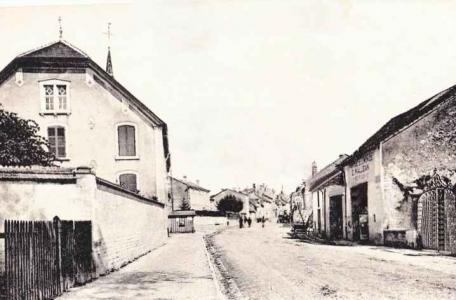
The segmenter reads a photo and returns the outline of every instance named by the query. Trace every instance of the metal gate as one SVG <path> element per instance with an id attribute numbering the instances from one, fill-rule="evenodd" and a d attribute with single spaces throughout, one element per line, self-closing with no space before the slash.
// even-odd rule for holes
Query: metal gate
<path id="1" fill-rule="evenodd" d="M 449 251 L 453 252 L 456 245 L 455 241 L 456 235 L 455 220 L 456 208 L 455 210 L 456 198 L 453 192 L 446 188 L 434 188 L 436 189 L 429 190 L 422 194 L 418 201 L 417 222 L 417 229 L 421 236 L 423 247 L 429 249 L 433 249 L 441 251 Z"/>

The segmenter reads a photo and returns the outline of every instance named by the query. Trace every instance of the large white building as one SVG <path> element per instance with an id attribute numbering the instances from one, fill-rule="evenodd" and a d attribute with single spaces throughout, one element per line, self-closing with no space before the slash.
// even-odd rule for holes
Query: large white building
<path id="1" fill-rule="evenodd" d="M 168 152 L 167 125 L 113 77 L 109 51 L 106 72 L 86 54 L 66 41 L 61 40 L 16 56 L 0 73 L 0 102 L 5 110 L 17 113 L 19 117 L 36 121 L 40 127 L 40 134 L 48 139 L 51 150 L 55 155 L 60 165 L 64 167 L 90 166 L 99 177 L 122 186 L 148 198 L 155 198 L 161 202 L 168 202 L 167 179 L 167 170 L 171 167 Z"/>

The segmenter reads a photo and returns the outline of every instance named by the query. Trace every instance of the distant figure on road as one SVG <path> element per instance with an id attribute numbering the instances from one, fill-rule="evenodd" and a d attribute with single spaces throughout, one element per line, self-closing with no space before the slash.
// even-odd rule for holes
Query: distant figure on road
<path id="1" fill-rule="evenodd" d="M 249 217 L 247 220 L 249 228 L 251 227 L 252 219 Z"/>
<path id="2" fill-rule="evenodd" d="M 261 220 L 262 224 L 263 229 L 265 225 L 265 217 L 263 216 Z"/>
<path id="3" fill-rule="evenodd" d="M 239 228 L 243 228 L 243 218 L 241 217 L 239 217 Z"/>

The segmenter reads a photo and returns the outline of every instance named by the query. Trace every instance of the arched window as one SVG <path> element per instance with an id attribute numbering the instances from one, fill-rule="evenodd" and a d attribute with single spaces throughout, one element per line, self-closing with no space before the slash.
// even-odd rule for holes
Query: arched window
<path id="1" fill-rule="evenodd" d="M 118 142 L 118 157 L 137 157 L 136 140 L 136 127 L 131 124 L 125 124 L 117 126 Z"/>
<path id="2" fill-rule="evenodd" d="M 128 190 L 133 191 L 131 192 L 136 192 L 138 191 L 137 186 L 137 175 L 133 173 L 124 173 L 119 175 L 119 185 Z"/>

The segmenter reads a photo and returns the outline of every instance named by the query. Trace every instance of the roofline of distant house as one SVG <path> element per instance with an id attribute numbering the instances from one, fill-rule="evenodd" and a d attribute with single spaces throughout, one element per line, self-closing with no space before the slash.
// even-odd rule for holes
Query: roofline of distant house
<path id="1" fill-rule="evenodd" d="M 170 176 L 171 179 L 182 183 L 183 184 L 184 184 L 189 188 L 197 190 L 199 190 L 210 193 L 210 190 L 204 188 L 200 186 L 199 185 L 192 182 L 190 182 L 192 185 L 189 184 L 189 182 L 186 182 L 182 180 Z"/>
<path id="2" fill-rule="evenodd" d="M 210 196 L 210 198 L 212 198 L 216 196 L 225 191 L 229 191 L 241 194 L 241 195 L 248 196 L 248 195 L 242 192 L 237 191 L 232 189 L 226 188 L 223 189 L 217 193 L 213 195 Z"/>

